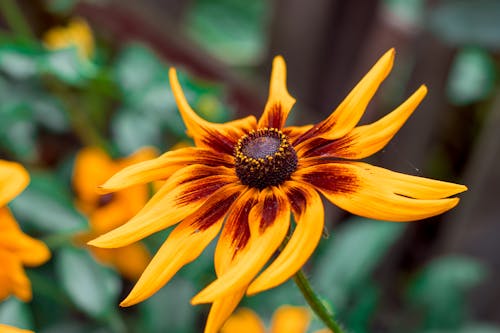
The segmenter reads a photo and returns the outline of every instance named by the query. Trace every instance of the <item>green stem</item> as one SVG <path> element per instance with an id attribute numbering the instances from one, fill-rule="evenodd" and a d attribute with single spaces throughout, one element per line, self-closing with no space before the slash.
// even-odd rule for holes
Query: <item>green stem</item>
<path id="1" fill-rule="evenodd" d="M 30 28 L 30 27 L 17 4 L 15 0 L 0 0 L 0 9 L 8 25 L 14 33 L 18 35 L 27 39 L 34 39 L 34 35 Z"/>
<path id="2" fill-rule="evenodd" d="M 327 327 L 332 330 L 333 333 L 344 333 L 344 331 L 340 325 L 336 322 L 333 315 L 324 305 L 319 297 L 314 291 L 311 286 L 311 285 L 301 269 L 294 276 L 294 281 L 300 290 L 309 305 L 314 312 Z"/>

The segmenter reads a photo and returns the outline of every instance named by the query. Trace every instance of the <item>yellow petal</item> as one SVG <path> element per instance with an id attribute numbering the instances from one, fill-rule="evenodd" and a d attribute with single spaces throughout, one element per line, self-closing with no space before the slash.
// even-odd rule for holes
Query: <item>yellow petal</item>
<path id="1" fill-rule="evenodd" d="M 23 233 L 7 207 L 0 208 L 0 243 L 2 248 L 10 251 L 12 255 L 18 258 L 24 265 L 31 266 L 37 266 L 46 262 L 51 256 L 49 249 L 44 243 Z"/>
<path id="2" fill-rule="evenodd" d="M 300 155 L 304 156 L 327 156 L 351 159 L 361 159 L 370 156 L 386 146 L 386 145 L 400 129 L 425 96 L 427 92 L 427 88 L 422 85 L 419 89 L 394 111 L 372 124 L 361 126 L 355 128 L 345 136 L 336 140 L 329 140 L 325 143 L 319 144 L 323 139 L 311 140 L 306 144 L 301 147 Z"/>
<path id="3" fill-rule="evenodd" d="M 80 200 L 87 202 L 95 202 L 100 196 L 96 188 L 101 184 L 116 171 L 114 163 L 110 157 L 101 149 L 92 147 L 88 147 L 80 150 L 75 159 L 73 174 L 73 185 L 76 193 Z"/>
<path id="4" fill-rule="evenodd" d="M 300 170 L 292 178 L 312 185 L 323 194 L 334 204 L 354 214 L 370 218 L 392 221 L 409 221 L 422 219 L 440 214 L 452 208 L 458 204 L 459 198 L 444 198 L 466 190 L 465 186 L 418 177 L 400 174 L 372 166 L 365 163 L 355 162 L 335 163 L 321 164 Z"/>
<path id="5" fill-rule="evenodd" d="M 285 123 L 289 113 L 295 102 L 295 100 L 288 92 L 286 84 L 286 65 L 282 56 L 276 56 L 273 61 L 272 71 L 271 75 L 268 99 L 262 115 L 258 123 L 258 128 L 263 128 L 265 127 L 282 129 Z"/>
<path id="6" fill-rule="evenodd" d="M 246 293 L 251 295 L 274 287 L 286 281 L 298 271 L 306 262 L 312 254 L 316 247 L 322 235 L 324 222 L 324 211 L 322 202 L 317 192 L 313 189 L 295 182 L 287 182 L 283 187 L 291 204 L 297 224 L 286 246 L 276 259 L 251 283 Z"/>
<path id="7" fill-rule="evenodd" d="M 110 248 L 119 247 L 130 244 L 160 230 L 164 229 L 177 223 L 199 208 L 216 190 L 227 184 L 233 183 L 237 181 L 236 175 L 227 174 L 226 168 L 214 168 L 198 165 L 186 167 L 180 170 L 170 178 L 163 186 L 150 200 L 138 214 L 125 224 L 105 234 L 88 243 L 94 246 Z"/>
<path id="8" fill-rule="evenodd" d="M 31 284 L 23 269 L 22 264 L 19 258 L 11 253 L 1 248 L 0 249 L 0 262 L 2 265 L 2 270 L 0 270 L 0 301 L 6 298 L 10 295 L 13 294 L 20 299 L 26 302 L 31 300 L 32 297 Z"/>
<path id="9" fill-rule="evenodd" d="M 364 113 L 367 106 L 380 85 L 390 72 L 393 65 L 395 50 L 391 49 L 384 54 L 348 95 L 332 114 L 328 118 L 316 125 L 308 132 L 303 135 L 296 143 L 303 142 L 311 138 L 319 136 L 333 140 L 341 137 L 345 135 L 353 129 L 359 121 Z"/>
<path id="10" fill-rule="evenodd" d="M 223 124 L 216 124 L 206 121 L 199 117 L 189 105 L 180 86 L 175 69 L 171 67 L 169 74 L 170 84 L 180 112 L 187 129 L 187 134 L 193 138 L 197 147 L 202 147 L 209 148 L 216 151 L 232 155 L 234 147 L 240 137 L 247 133 L 251 130 L 256 128 L 256 119 L 252 116 Z"/>
<path id="11" fill-rule="evenodd" d="M 234 317 L 229 317 L 243 297 L 245 293 L 245 287 L 239 290 L 215 300 L 210 308 L 204 333 L 218 333 L 216 332 L 225 333 L 246 333 L 244 332 L 253 333 L 265 333 L 261 323 L 262 330 L 258 330 L 254 322 L 247 321 L 242 324 L 237 318 L 236 322 L 231 320 Z M 224 324 L 224 327 L 220 327 Z"/>
<path id="12" fill-rule="evenodd" d="M 227 320 L 222 328 L 221 327 L 220 333 L 266 333 L 265 328 L 262 322 L 258 316 L 255 312 L 251 310 L 246 308 L 242 308 L 236 312 Z M 288 333 L 294 333 L 292 332 L 285 332 Z M 215 333 L 217 331 L 211 331 Z"/>
<path id="13" fill-rule="evenodd" d="M 310 314 L 306 307 L 286 306 L 282 306 L 275 311 L 271 325 L 271 333 L 305 333 L 309 325 L 310 319 Z"/>
<path id="14" fill-rule="evenodd" d="M 157 158 L 131 165 L 121 170 L 115 174 L 102 185 L 100 187 L 101 192 L 105 193 L 117 191 L 134 185 L 143 184 L 158 180 L 166 180 L 175 172 L 185 166 L 197 164 L 212 166 L 222 166 L 231 167 L 233 163 L 232 156 L 217 153 L 212 150 L 189 147 L 170 151 Z"/>
<path id="15" fill-rule="evenodd" d="M 3 324 L 0 324 L 0 332 L 5 333 L 34 333 L 33 331 L 29 330 L 21 329 Z"/>
<path id="16" fill-rule="evenodd" d="M 229 208 L 238 195 L 244 190 L 244 186 L 232 184 L 222 188 L 218 191 L 197 211 L 188 217 L 178 226 L 173 231 L 154 257 L 131 292 L 121 304 L 123 306 L 129 306 L 137 303 L 149 297 L 162 287 L 174 276 L 176 272 L 186 264 L 196 259 L 205 248 L 219 232 L 224 218 Z"/>
<path id="17" fill-rule="evenodd" d="M 214 282 L 208 286 L 192 299 L 192 304 L 208 303 L 212 302 L 222 296 L 239 290 L 249 284 L 249 283 L 274 253 L 280 245 L 285 237 L 289 226 L 290 210 L 289 205 L 283 193 L 278 188 L 272 187 L 263 189 L 260 193 L 258 202 L 252 209 L 249 216 L 250 230 L 250 238 L 243 249 L 232 249 L 237 251 L 238 260 Z"/>
<path id="18" fill-rule="evenodd" d="M 8 161 L 0 160 L 0 207 L 4 206 L 19 194 L 25 189 L 29 182 L 29 174 L 22 165 L 17 163 Z"/>

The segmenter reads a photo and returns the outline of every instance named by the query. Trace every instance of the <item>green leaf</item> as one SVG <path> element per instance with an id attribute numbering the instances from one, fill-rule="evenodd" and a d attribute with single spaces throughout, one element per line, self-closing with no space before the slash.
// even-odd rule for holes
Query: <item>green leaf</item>
<path id="1" fill-rule="evenodd" d="M 102 266 L 93 259 L 88 252 L 82 249 L 70 248 L 63 248 L 58 254 L 56 258 L 56 272 L 63 288 L 69 297 L 79 309 L 93 317 L 102 318 L 109 314 L 112 309 L 117 306 L 118 297 L 121 289 L 121 282 L 117 274 L 110 269 Z"/>
<path id="2" fill-rule="evenodd" d="M 24 329 L 33 329 L 33 317 L 29 306 L 21 301 L 14 297 L 11 297 L 1 303 L 0 304 L 0 323 Z"/>
<path id="3" fill-rule="evenodd" d="M 316 268 L 312 275 L 316 286 L 321 295 L 333 300 L 337 311 L 345 307 L 353 291 L 365 281 L 369 279 L 372 272 L 389 248 L 400 236 L 404 229 L 404 225 L 396 223 L 376 221 L 358 217 L 354 217 L 345 223 L 329 240 L 326 248 L 319 258 L 315 265 Z"/>
<path id="4" fill-rule="evenodd" d="M 140 148 L 146 146 L 161 146 L 161 129 L 156 119 L 127 110 L 121 110 L 113 119 L 111 124 L 112 128 L 113 139 L 121 153 L 128 155 Z"/>
<path id="5" fill-rule="evenodd" d="M 496 0 L 478 0 L 474 1 L 462 0 L 447 0 L 438 2 L 433 8 L 430 14 L 430 21 L 428 25 L 433 32 L 444 40 L 454 45 L 464 46 L 465 45 L 476 45 L 495 50 L 500 50 L 500 22 L 499 18 L 500 10 L 500 2 Z"/>
<path id="6" fill-rule="evenodd" d="M 25 105 L 21 104 L 9 103 L 6 100 L 4 105 L 0 107 L 0 144 L 8 151 L 12 153 L 18 158 L 23 161 L 35 161 L 38 155 L 36 148 L 36 128 L 32 118 L 32 111 Z"/>
<path id="7" fill-rule="evenodd" d="M 175 276 L 168 284 L 147 300 L 139 305 L 140 308 L 142 332 L 163 332 L 180 333 L 197 332 L 198 328 L 196 324 L 196 316 L 197 309 L 192 306 L 189 301 L 196 292 L 191 282 L 185 279 Z"/>
<path id="8" fill-rule="evenodd" d="M 239 65 L 246 65 L 255 64 L 262 55 L 266 44 L 265 24 L 268 12 L 268 3 L 262 0 L 247 2 L 241 2 L 229 0 L 198 0 L 193 2 L 186 21 L 186 28 L 190 36 L 215 56 L 230 64 Z"/>
<path id="9" fill-rule="evenodd" d="M 38 67 L 39 53 L 30 50 L 17 45 L 6 45 L 0 48 L 0 69 L 10 76 L 16 79 L 26 79 L 35 76 L 38 72 Z"/>
<path id="10" fill-rule="evenodd" d="M 429 329 L 432 328 L 457 328 L 461 323 L 465 310 L 465 297 L 467 292 L 473 287 L 483 280 L 486 275 L 486 267 L 482 264 L 474 259 L 463 257 L 450 255 L 436 259 L 427 265 L 413 280 L 408 289 L 408 299 L 411 304 L 424 310 L 425 314 L 425 327 Z"/>
<path id="11" fill-rule="evenodd" d="M 493 90 L 495 82 L 495 65 L 494 61 L 487 51 L 479 48 L 464 48 L 457 53 L 454 60 L 448 80 L 447 91 L 448 96 L 451 102 L 457 105 L 464 105 L 479 101 L 489 95 Z"/>
<path id="12" fill-rule="evenodd" d="M 10 205 L 16 217 L 24 221 L 29 225 L 41 231 L 57 233 L 63 233 L 79 231 L 87 229 L 87 221 L 80 213 L 76 211 L 72 203 L 71 195 L 67 191 L 65 185 L 52 175 L 47 173 L 32 173 L 30 184 L 27 189 L 12 201 Z"/>
<path id="13" fill-rule="evenodd" d="M 68 48 L 57 50 L 47 51 L 40 61 L 39 64 L 41 72 L 55 76 L 60 80 L 70 85 L 82 85 L 89 79 L 94 77 L 97 73 L 97 68 L 89 61 L 85 59 L 81 59 L 75 47 L 68 47 Z"/>
<path id="14" fill-rule="evenodd" d="M 129 99 L 133 99 L 135 94 L 149 85 L 157 79 L 163 79 L 166 84 L 168 79 L 166 69 L 156 56 L 147 48 L 139 44 L 131 44 L 122 50 L 118 58 L 115 68 L 115 73 L 116 79 L 124 94 L 124 98 Z"/>

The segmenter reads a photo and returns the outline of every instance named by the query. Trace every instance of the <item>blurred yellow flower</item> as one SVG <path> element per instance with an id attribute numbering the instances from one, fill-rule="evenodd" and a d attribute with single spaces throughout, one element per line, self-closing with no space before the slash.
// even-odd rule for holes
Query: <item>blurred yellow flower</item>
<path id="1" fill-rule="evenodd" d="M 42 264 L 50 258 L 50 251 L 44 243 L 29 236 L 23 233 L 6 204 L 23 191 L 29 182 L 29 175 L 22 165 L 17 163 L 0 160 L 0 302 L 12 294 L 24 301 L 31 301 L 32 295 L 31 284 L 24 271 L 23 266 L 37 266 Z"/>
<path id="2" fill-rule="evenodd" d="M 84 244 L 89 240 L 109 231 L 125 223 L 141 209 L 149 199 L 149 187 L 145 185 L 139 185 L 111 194 L 99 195 L 98 186 L 112 175 L 127 166 L 150 159 L 157 156 L 152 148 L 145 148 L 126 158 L 114 160 L 99 148 L 84 148 L 78 154 L 75 161 L 73 177 L 73 184 L 76 195 L 76 206 L 88 217 L 90 230 L 86 233 L 77 236 L 78 244 Z M 135 243 L 119 249 L 104 249 L 93 247 L 88 247 L 100 262 L 113 266 L 125 277 L 130 280 L 137 280 L 147 265 L 150 259 L 150 254 L 142 243 Z"/>
<path id="3" fill-rule="evenodd" d="M 34 333 L 34 332 L 29 330 L 21 329 L 14 327 L 2 324 L 0 324 L 0 332 L 3 333 Z"/>
<path id="4" fill-rule="evenodd" d="M 103 183 L 102 190 L 111 193 L 132 186 L 158 180 L 166 180 L 165 184 L 130 222 L 91 241 L 92 245 L 107 248 L 127 246 L 154 233 L 177 224 L 121 305 L 128 306 L 141 302 L 163 287 L 183 266 L 196 259 L 219 233 L 214 259 L 217 279 L 190 300 L 192 304 L 212 303 L 204 333 L 216 333 L 245 294 L 252 295 L 280 285 L 296 274 L 313 253 L 322 235 L 324 224 L 324 209 L 320 194 L 337 206 L 357 215 L 375 219 L 395 221 L 413 221 L 441 214 L 457 205 L 460 199 L 453 196 L 466 190 L 465 186 L 395 172 L 359 161 L 383 149 L 415 110 L 428 91 L 423 85 L 391 113 L 368 125 L 357 126 L 368 104 L 392 68 L 395 51 L 389 49 L 362 79 L 333 113 L 318 124 L 297 127 L 284 125 L 295 101 L 287 90 L 285 61 L 280 55 L 274 59 L 267 102 L 259 120 L 252 116 L 221 124 L 208 122 L 197 115 L 188 103 L 173 68 L 169 72 L 170 84 L 188 133 L 194 140 L 196 146 L 170 151 L 157 158 L 125 168 Z M 287 245 L 275 256 L 288 234 Z M 293 213 L 295 223 L 289 220 Z"/>
<path id="5" fill-rule="evenodd" d="M 276 310 L 273 316 L 270 329 L 266 330 L 263 323 L 255 312 L 249 309 L 243 308 L 234 313 L 225 323 L 220 331 L 220 333 L 298 333 L 304 333 L 307 331 L 311 317 L 309 310 L 305 307 L 291 306 L 285 305 Z M 314 333 L 331 333 L 331 331 L 327 329 L 318 330 Z"/>
<path id="6" fill-rule="evenodd" d="M 47 31 L 43 37 L 44 46 L 51 50 L 57 50 L 72 47 L 76 47 L 79 56 L 83 59 L 88 59 L 92 57 L 94 50 L 94 40 L 92 32 L 87 22 L 81 18 L 73 18 L 69 23 L 67 27 L 54 27 Z"/>

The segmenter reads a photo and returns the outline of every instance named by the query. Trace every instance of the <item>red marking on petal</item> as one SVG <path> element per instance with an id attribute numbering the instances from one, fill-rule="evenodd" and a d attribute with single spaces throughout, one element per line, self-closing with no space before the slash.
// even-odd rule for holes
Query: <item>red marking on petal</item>
<path id="1" fill-rule="evenodd" d="M 332 193 L 353 193 L 359 188 L 359 181 L 355 174 L 347 172 L 347 169 L 336 165 L 323 165 L 315 171 L 313 166 L 310 171 L 305 173 L 301 176 L 305 181 L 320 189 L 328 191 Z"/>
<path id="2" fill-rule="evenodd" d="M 221 219 L 228 211 L 230 207 L 239 195 L 241 193 L 237 192 L 220 201 L 213 201 L 209 200 L 192 216 L 188 217 L 189 219 L 194 218 L 192 225 L 195 228 L 201 230 L 205 230 L 211 227 L 215 223 Z"/>
<path id="3" fill-rule="evenodd" d="M 277 198 L 273 196 L 270 196 L 265 198 L 264 202 L 264 206 L 262 212 L 262 218 L 260 222 L 259 228 L 261 232 L 264 232 L 269 226 L 273 224 L 277 216 L 279 209 L 280 209 L 279 204 Z"/>
<path id="4" fill-rule="evenodd" d="M 211 177 L 205 177 L 207 178 L 193 180 L 193 186 L 191 186 L 177 196 L 175 199 L 177 205 L 185 205 L 195 201 L 198 201 L 212 194 L 220 188 L 234 181 L 234 179 L 221 176 L 213 176 Z"/>
<path id="5" fill-rule="evenodd" d="M 291 205 L 292 209 L 292 210 L 297 216 L 301 216 L 304 211 L 306 207 L 306 202 L 307 204 L 306 198 L 304 194 L 299 188 L 295 187 L 289 187 L 286 192 L 288 199 Z"/>
<path id="6" fill-rule="evenodd" d="M 280 103 L 276 103 L 271 106 L 270 107 L 269 111 L 267 114 L 267 127 L 270 128 L 274 128 L 281 129 L 282 127 L 282 123 L 284 123 L 285 119 L 283 119 L 282 105 Z"/>

